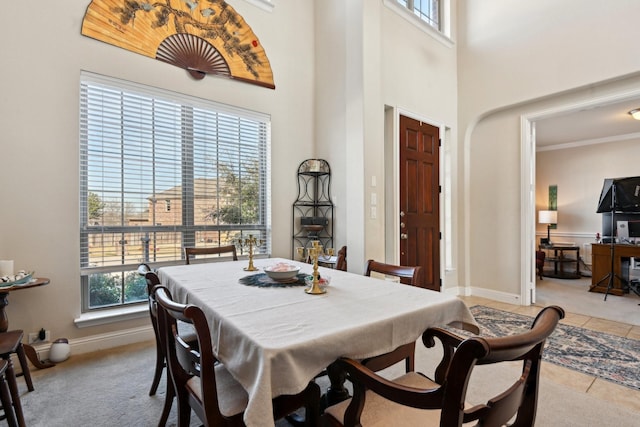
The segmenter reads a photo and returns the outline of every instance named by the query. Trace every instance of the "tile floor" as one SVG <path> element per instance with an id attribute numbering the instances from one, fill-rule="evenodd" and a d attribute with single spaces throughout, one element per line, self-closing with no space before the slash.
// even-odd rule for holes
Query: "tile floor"
<path id="1" fill-rule="evenodd" d="M 588 375 L 546 362 L 543 366 L 541 373 L 544 378 L 571 388 L 575 390 L 584 392 L 598 398 L 635 411 L 640 411 L 640 390 L 636 390 Z M 640 326 L 636 326 L 597 318 L 579 314 L 566 313 L 563 323 L 634 339 L 640 340 Z M 541 307 L 533 306 L 518 306 L 478 297 L 472 296 L 470 297 L 460 297 L 468 306 L 481 305 L 511 312 L 532 316 L 538 313 Z"/>

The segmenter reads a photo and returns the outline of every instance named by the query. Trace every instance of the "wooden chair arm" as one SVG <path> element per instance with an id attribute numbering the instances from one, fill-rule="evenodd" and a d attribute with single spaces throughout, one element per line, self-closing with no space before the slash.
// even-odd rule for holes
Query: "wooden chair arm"
<path id="1" fill-rule="evenodd" d="M 434 338 L 438 338 L 443 347 L 443 355 L 441 360 L 435 369 L 434 378 L 436 383 L 441 384 L 444 382 L 456 348 L 457 348 L 464 339 L 463 337 L 458 336 L 450 331 L 439 328 L 429 328 L 423 333 L 422 340 L 425 347 L 430 348 L 435 347 L 435 342 Z"/>
<path id="2" fill-rule="evenodd" d="M 345 425 L 359 425 L 359 420 L 364 406 L 366 391 L 370 390 L 386 399 L 408 406 L 424 409 L 437 409 L 442 407 L 443 392 L 441 387 L 425 389 L 405 386 L 384 378 L 355 360 L 346 358 L 342 358 L 335 361 L 339 368 L 343 369 L 353 386 L 353 397 L 345 413 Z"/>

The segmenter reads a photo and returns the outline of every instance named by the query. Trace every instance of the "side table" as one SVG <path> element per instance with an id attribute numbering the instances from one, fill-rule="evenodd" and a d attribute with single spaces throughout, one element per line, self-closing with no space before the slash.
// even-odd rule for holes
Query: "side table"
<path id="1" fill-rule="evenodd" d="M 35 279 L 27 283 L 0 288 L 0 332 L 6 332 L 9 328 L 8 316 L 7 316 L 5 308 L 8 304 L 8 296 L 10 292 L 46 285 L 50 283 L 49 278 L 35 278 Z M 36 367 L 40 369 L 48 368 L 56 365 L 48 361 L 44 362 L 40 361 L 34 348 L 28 344 L 23 344 L 25 354 L 31 363 Z"/>
<path id="2" fill-rule="evenodd" d="M 545 261 L 553 262 L 554 267 L 552 273 L 543 269 L 542 275 L 544 276 L 565 279 L 579 279 L 581 276 L 579 263 L 580 259 L 579 252 L 579 246 L 557 246 L 553 245 L 549 246 L 541 246 L 538 248 L 541 250 L 553 251 L 553 255 L 545 257 Z M 565 266 L 575 265 L 575 268 L 565 272 Z M 575 252 L 575 256 L 567 256 L 564 252 Z"/>

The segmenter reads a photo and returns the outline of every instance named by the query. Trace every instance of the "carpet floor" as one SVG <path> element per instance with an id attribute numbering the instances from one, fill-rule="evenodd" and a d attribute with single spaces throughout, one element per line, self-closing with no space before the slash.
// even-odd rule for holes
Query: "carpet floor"
<path id="1" fill-rule="evenodd" d="M 154 370 L 155 356 L 155 342 L 146 342 L 88 354 L 72 355 L 70 359 L 49 369 L 32 371 L 35 390 L 29 393 L 22 379 L 18 379 L 27 425 L 33 427 L 103 427 L 156 426 L 164 403 L 165 374 L 163 375 L 157 396 L 149 396 L 148 392 Z M 600 427 L 604 426 L 633 427 L 638 425 L 640 413 L 556 383 L 542 375 L 536 425 L 543 427 Z M 479 403 L 485 396 L 497 392 L 520 375 L 521 364 L 513 364 L 506 366 L 480 366 L 475 369 L 469 387 L 470 403 Z M 441 355 L 441 348 L 427 349 L 418 344 L 416 354 L 416 365 L 421 371 L 431 375 Z M 391 379 L 403 373 L 404 367 L 398 364 L 381 373 Z M 166 426 L 172 427 L 176 425 L 175 404 Z M 327 388 L 326 377 L 318 380 L 322 390 Z M 191 426 L 202 425 L 194 414 Z M 277 427 L 285 427 L 289 425 L 285 420 L 277 422 Z"/>
<path id="2" fill-rule="evenodd" d="M 569 325 L 560 324 L 547 341 L 547 346 L 543 355 L 543 359 L 549 362 L 601 378 L 635 389 L 640 391 L 640 341 L 617 336 Z M 481 327 L 481 335 L 490 336 L 505 336 L 524 331 L 530 328 L 532 317 L 481 306 L 475 306 L 470 309 Z"/>
<path id="3" fill-rule="evenodd" d="M 635 325 L 640 325 L 640 297 L 632 292 L 622 296 L 608 295 L 605 302 L 603 293 L 589 292 L 591 281 L 590 277 L 575 280 L 565 279 L 559 279 L 546 277 L 536 282 L 536 306 L 543 307 L 549 305 L 559 305 L 568 312 Z"/>

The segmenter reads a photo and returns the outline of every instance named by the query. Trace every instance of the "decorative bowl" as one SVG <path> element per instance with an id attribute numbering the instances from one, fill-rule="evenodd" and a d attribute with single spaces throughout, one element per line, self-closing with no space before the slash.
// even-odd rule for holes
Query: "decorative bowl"
<path id="1" fill-rule="evenodd" d="M 300 267 L 291 264 L 283 263 L 280 263 L 270 266 L 264 268 L 264 272 L 272 279 L 278 281 L 283 281 L 292 280 L 299 273 Z"/>
<path id="2" fill-rule="evenodd" d="M 26 284 L 30 282 L 33 276 L 34 272 L 26 272 L 22 269 L 18 274 L 9 276 L 5 276 L 0 278 L 0 287 L 8 287 L 10 286 Z"/>
<path id="3" fill-rule="evenodd" d="M 320 276 L 318 280 L 318 286 L 322 287 L 323 288 L 329 285 L 331 280 L 330 276 L 324 275 L 325 276 Z M 310 275 L 305 277 L 305 282 L 308 286 L 312 286 L 313 281 L 313 277 L 314 276 Z"/>

